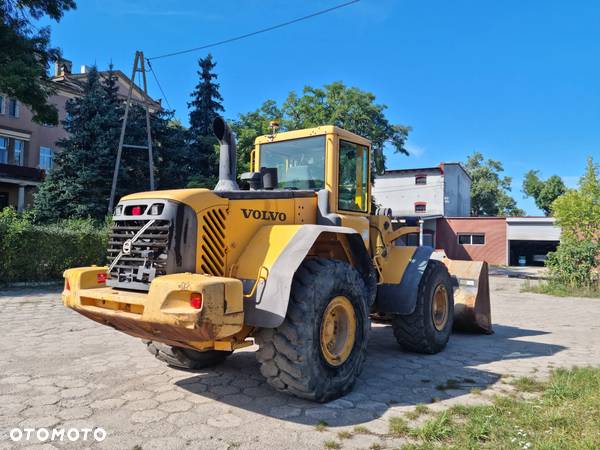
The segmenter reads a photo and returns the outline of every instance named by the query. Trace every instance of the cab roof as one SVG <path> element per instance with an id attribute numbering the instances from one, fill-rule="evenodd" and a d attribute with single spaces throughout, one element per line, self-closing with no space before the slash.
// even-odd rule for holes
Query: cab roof
<path id="1" fill-rule="evenodd" d="M 274 142 L 324 135 L 337 135 L 339 138 L 370 147 L 371 143 L 369 140 L 356 134 L 333 125 L 327 125 L 305 129 L 276 133 L 273 135 L 264 135 L 260 136 L 255 139 L 255 145 L 266 144 Z"/>

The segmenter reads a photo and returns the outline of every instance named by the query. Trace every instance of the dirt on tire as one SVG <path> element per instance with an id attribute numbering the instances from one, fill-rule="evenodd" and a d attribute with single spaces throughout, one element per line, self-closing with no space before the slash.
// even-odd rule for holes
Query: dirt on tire
<path id="1" fill-rule="evenodd" d="M 260 371 L 266 378 L 268 383 L 276 390 L 314 401 L 325 402 L 341 396 L 350 391 L 364 364 L 370 324 L 368 313 L 368 293 L 361 275 L 351 266 L 341 261 L 318 258 L 306 260 L 297 271 L 293 280 L 286 319 L 279 327 L 272 329 L 261 329 L 256 336 L 256 341 L 259 346 L 257 358 L 261 365 Z M 337 296 L 344 296 L 351 302 L 356 318 L 356 328 L 354 346 L 348 358 L 340 365 L 334 367 L 328 364 L 322 354 L 320 343 L 320 330 L 323 314 L 330 301 Z"/>

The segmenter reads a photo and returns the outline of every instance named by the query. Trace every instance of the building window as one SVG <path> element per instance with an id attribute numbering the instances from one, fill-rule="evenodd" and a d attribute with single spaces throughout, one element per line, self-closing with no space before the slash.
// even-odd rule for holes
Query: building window
<path id="1" fill-rule="evenodd" d="M 424 202 L 416 202 L 415 205 L 414 209 L 415 213 L 425 213 L 426 211 L 426 203 Z"/>
<path id="2" fill-rule="evenodd" d="M 0 114 L 4 114 L 4 96 L 0 95 Z"/>
<path id="3" fill-rule="evenodd" d="M 17 100 L 13 98 L 9 98 L 8 101 L 8 115 L 17 118 L 19 117 L 19 105 Z"/>
<path id="4" fill-rule="evenodd" d="M 8 139 L 3 137 L 0 137 L 0 163 L 5 164 L 7 163 L 8 157 L 7 146 L 8 148 Z"/>
<path id="5" fill-rule="evenodd" d="M 415 178 L 415 184 L 418 185 L 426 185 L 427 183 L 427 176 L 425 175 L 416 175 Z"/>
<path id="6" fill-rule="evenodd" d="M 458 244 L 463 245 L 485 245 L 485 234 L 481 233 L 475 233 L 473 234 L 459 234 L 457 240 L 458 238 Z"/>
<path id="7" fill-rule="evenodd" d="M 15 141 L 14 139 L 14 163 L 18 165 L 23 166 L 24 164 L 24 142 L 25 141 L 16 139 Z"/>
<path id="8" fill-rule="evenodd" d="M 47 171 L 53 168 L 53 154 L 52 149 L 45 147 L 40 147 L 40 160 L 39 164 L 40 168 Z"/>

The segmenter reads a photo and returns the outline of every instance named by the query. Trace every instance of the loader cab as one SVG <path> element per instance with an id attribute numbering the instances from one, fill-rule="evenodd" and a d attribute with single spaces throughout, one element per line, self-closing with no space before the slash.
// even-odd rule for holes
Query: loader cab
<path id="1" fill-rule="evenodd" d="M 279 133 L 258 137 L 251 155 L 251 166 L 253 171 L 260 172 L 261 168 L 277 168 L 277 189 L 294 190 L 310 190 L 319 191 L 325 188 L 329 194 L 329 211 L 342 217 L 342 225 L 348 226 L 368 232 L 368 221 L 367 217 L 370 213 L 371 203 L 370 160 L 371 144 L 364 138 L 335 126 L 324 126 L 309 129 Z"/>

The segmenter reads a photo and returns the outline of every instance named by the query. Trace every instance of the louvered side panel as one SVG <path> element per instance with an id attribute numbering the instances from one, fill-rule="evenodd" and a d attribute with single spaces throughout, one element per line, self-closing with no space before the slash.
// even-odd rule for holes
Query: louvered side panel
<path id="1" fill-rule="evenodd" d="M 216 276 L 225 276 L 226 260 L 225 242 L 226 232 L 226 211 L 222 208 L 215 208 L 205 212 L 202 217 L 200 223 L 200 232 L 201 236 L 199 248 L 199 252 L 200 268 L 204 273 Z"/>

